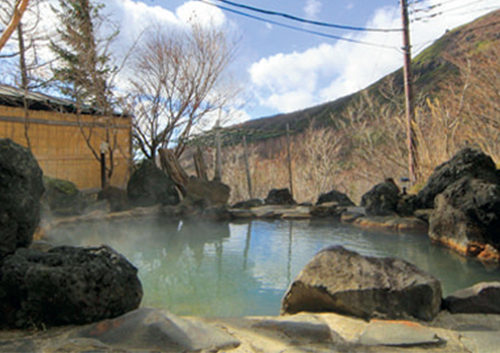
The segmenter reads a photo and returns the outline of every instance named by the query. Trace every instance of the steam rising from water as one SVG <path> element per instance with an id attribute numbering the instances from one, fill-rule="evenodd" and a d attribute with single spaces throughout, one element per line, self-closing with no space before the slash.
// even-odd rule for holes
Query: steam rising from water
<path id="1" fill-rule="evenodd" d="M 276 221 L 272 222 L 256 221 L 249 223 L 210 223 L 194 221 L 172 222 L 157 220 L 134 220 L 123 222 L 99 222 L 55 228 L 48 236 L 49 241 L 58 245 L 63 244 L 93 246 L 106 243 L 125 255 L 138 269 L 145 293 L 142 305 L 165 308 L 180 315 L 225 316 L 264 315 L 278 315 L 282 297 L 289 284 L 305 265 L 318 251 L 327 246 L 340 245 L 365 255 L 400 257 L 435 275 L 442 281 L 445 295 L 481 281 L 500 279 L 500 272 L 496 270 L 487 271 L 479 262 L 465 260 L 443 248 L 431 245 L 425 235 L 401 235 L 369 232 L 339 224 L 303 221 Z"/>

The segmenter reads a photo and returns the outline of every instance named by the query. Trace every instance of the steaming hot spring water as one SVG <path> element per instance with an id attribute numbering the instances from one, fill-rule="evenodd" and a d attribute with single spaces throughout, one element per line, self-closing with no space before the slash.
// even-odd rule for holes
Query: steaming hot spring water
<path id="1" fill-rule="evenodd" d="M 367 231 L 340 224 L 314 221 L 256 221 L 240 223 L 171 222 L 155 220 L 134 220 L 115 222 L 100 222 L 60 227 L 52 231 L 48 236 L 50 242 L 57 245 L 73 245 L 94 246 L 108 244 L 122 254 L 138 268 L 144 292 L 142 306 L 164 308 L 178 315 L 227 316 L 278 315 L 281 299 L 290 283 L 316 253 L 327 246 L 340 245 L 365 255 L 381 257 L 389 256 L 402 258 L 437 277 L 441 282 L 445 296 L 459 289 L 470 286 L 478 282 L 500 280 L 500 269 L 488 268 L 479 262 L 461 257 L 442 247 L 432 245 L 425 234 L 396 234 Z"/>

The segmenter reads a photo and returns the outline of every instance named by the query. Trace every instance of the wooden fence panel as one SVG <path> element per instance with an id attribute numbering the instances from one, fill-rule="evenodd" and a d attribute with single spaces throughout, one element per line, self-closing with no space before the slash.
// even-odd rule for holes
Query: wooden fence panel
<path id="1" fill-rule="evenodd" d="M 93 155 L 87 145 L 80 130 L 81 123 L 88 126 L 95 124 L 95 117 L 82 115 L 79 123 L 76 115 L 59 113 L 50 111 L 36 111 L 30 110 L 29 115 L 28 133 L 32 150 L 45 175 L 52 177 L 73 181 L 81 189 L 99 189 L 101 184 L 100 175 L 100 163 Z M 129 117 L 113 117 L 116 126 L 117 140 L 117 147 L 114 151 L 114 172 L 109 184 L 118 187 L 125 187 L 129 177 L 131 157 L 131 122 Z M 26 147 L 24 112 L 22 108 L 0 106 L 0 138 L 9 138 Z M 106 130 L 102 127 L 93 127 L 93 133 L 90 144 L 99 152 L 99 147 Z"/>

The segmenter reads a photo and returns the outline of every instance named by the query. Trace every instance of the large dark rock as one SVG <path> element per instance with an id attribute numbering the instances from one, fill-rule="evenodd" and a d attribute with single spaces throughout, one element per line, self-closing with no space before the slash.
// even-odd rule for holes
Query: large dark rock
<path id="1" fill-rule="evenodd" d="M 473 313 L 496 314 L 500 314 L 500 282 L 482 282 L 473 286 L 458 291 L 445 298 L 443 301 L 443 309 L 450 311 L 452 313 Z"/>
<path id="2" fill-rule="evenodd" d="M 347 207 L 354 206 L 355 206 L 354 202 L 345 194 L 335 190 L 333 190 L 328 193 L 321 194 L 318 199 L 316 205 L 320 205 L 324 203 L 336 202 L 339 206 Z"/>
<path id="3" fill-rule="evenodd" d="M 416 196 L 414 195 L 403 194 L 398 201 L 396 209 L 396 211 L 400 216 L 405 217 L 413 216 L 417 210 L 416 203 L 415 205 Z"/>
<path id="4" fill-rule="evenodd" d="M 480 179 L 492 183 L 498 183 L 498 179 L 495 164 L 489 156 L 478 150 L 469 148 L 465 148 L 460 151 L 450 160 L 436 167 L 433 173 L 429 178 L 425 186 L 417 195 L 416 202 L 417 208 L 424 209 L 434 207 L 434 200 L 436 196 L 444 191 L 448 186 L 464 177 L 468 177 L 472 179 Z"/>
<path id="5" fill-rule="evenodd" d="M 132 174 L 127 186 L 127 192 L 131 205 L 135 207 L 143 207 L 152 206 L 157 204 L 168 205 L 174 205 L 179 203 L 180 199 L 174 183 L 165 173 L 155 166 L 153 162 L 146 160 L 140 164 L 137 170 Z"/>
<path id="6" fill-rule="evenodd" d="M 347 209 L 339 206 L 337 202 L 327 202 L 329 203 L 324 203 L 316 205 L 311 207 L 309 212 L 312 217 L 319 218 L 332 218 L 340 221 L 341 216 Z"/>
<path id="7" fill-rule="evenodd" d="M 204 208 L 213 205 L 226 205 L 230 196 L 230 187 L 222 183 L 215 181 L 207 181 L 203 179 L 195 177 L 190 177 L 186 186 L 186 193 L 184 201 L 194 205 L 198 205 Z"/>
<path id="8" fill-rule="evenodd" d="M 204 220 L 212 221 L 216 222 L 227 221 L 231 219 L 232 218 L 231 214 L 228 209 L 227 205 L 215 205 L 213 206 L 209 206 L 203 210 L 201 217 Z"/>
<path id="9" fill-rule="evenodd" d="M 98 201 L 102 201 L 105 200 L 109 202 L 110 206 L 110 210 L 113 212 L 118 212 L 127 210 L 129 207 L 129 202 L 126 190 L 111 186 L 106 187 L 106 188 L 99 191 L 97 198 Z"/>
<path id="10" fill-rule="evenodd" d="M 265 204 L 270 205 L 296 205 L 296 201 L 293 198 L 288 188 L 283 188 L 285 189 L 274 189 L 270 190 L 266 199 L 265 200 Z"/>
<path id="11" fill-rule="evenodd" d="M 233 205 L 232 204 L 232 208 L 245 209 L 249 209 L 255 207 L 263 206 L 264 205 L 264 201 L 261 199 L 251 199 L 249 200 L 241 201 Z"/>
<path id="12" fill-rule="evenodd" d="M 0 139 L 0 263 L 3 257 L 14 252 L 18 247 L 26 247 L 31 244 L 35 230 L 40 220 L 40 199 L 44 191 L 42 172 L 37 162 L 29 150 L 15 143 L 9 139 Z"/>
<path id="13" fill-rule="evenodd" d="M 77 215 L 82 214 L 87 205 L 84 196 L 74 183 L 70 181 L 45 176 L 43 179 L 44 183 L 45 189 L 42 199 L 43 202 L 48 205 L 52 214 L 60 216 Z"/>
<path id="14" fill-rule="evenodd" d="M 96 248 L 56 247 L 46 252 L 29 249 L 18 249 L 16 253 L 6 257 L 0 271 L 0 326 L 13 327 L 22 327 L 44 325 L 84 324 L 121 315 L 138 307 L 142 298 L 142 287 L 137 275 L 137 269 L 122 256 L 106 246 Z"/>
<path id="15" fill-rule="evenodd" d="M 479 258 L 485 260 L 500 261 L 498 250 L 500 243 L 500 184 L 492 183 L 483 179 L 471 179 L 465 176 L 451 185 L 435 198 L 435 208 L 429 219 L 429 236 L 431 240 L 449 247 L 465 255 Z"/>
<path id="16" fill-rule="evenodd" d="M 397 214 L 397 207 L 401 196 L 399 189 L 393 180 L 394 179 L 387 179 L 382 183 L 375 185 L 372 189 L 362 196 L 361 206 L 365 208 L 366 214 L 369 216 L 385 216 Z"/>
<path id="17" fill-rule="evenodd" d="M 409 263 L 399 259 L 366 257 L 339 246 L 334 246 L 326 249 L 317 254 L 306 266 L 290 286 L 282 301 L 281 314 L 293 314 L 301 311 L 316 312 L 335 312 L 365 319 L 376 318 L 392 319 L 413 318 L 424 320 L 432 320 L 439 312 L 441 301 L 441 286 L 438 280 Z"/>

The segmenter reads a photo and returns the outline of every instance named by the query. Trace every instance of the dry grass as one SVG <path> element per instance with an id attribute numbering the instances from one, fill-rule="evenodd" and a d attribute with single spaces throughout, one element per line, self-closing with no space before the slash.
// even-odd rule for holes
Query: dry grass
<path id="1" fill-rule="evenodd" d="M 346 193 L 356 202 L 375 184 L 389 177 L 399 180 L 407 175 L 406 130 L 402 106 L 388 88 L 383 94 L 389 103 L 377 104 L 370 96 L 363 96 L 343 117 L 346 123 L 339 128 L 307 129 L 303 134 L 294 136 L 291 143 L 294 191 L 294 198 L 300 202 L 315 202 L 320 194 L 335 189 Z M 419 178 L 418 186 L 422 186 L 436 166 L 452 157 L 460 149 L 469 146 L 480 148 L 498 163 L 500 159 L 500 49 L 492 46 L 470 55 L 461 61 L 453 60 L 461 75 L 448 81 L 447 86 L 442 88 L 440 98 L 423 99 L 417 107 L 415 128 L 418 139 L 418 166 L 416 171 Z M 286 145 L 284 137 L 258 145 L 249 145 L 249 161 L 254 197 L 265 198 L 270 189 L 289 187 Z M 223 149 L 223 181 L 232 187 L 231 203 L 249 198 L 244 163 L 242 146 L 234 146 Z"/>

